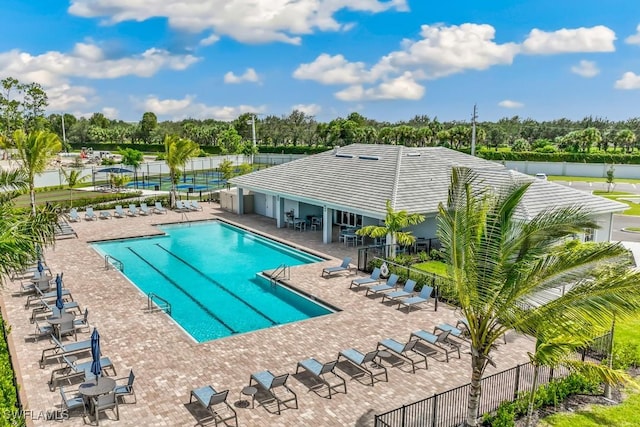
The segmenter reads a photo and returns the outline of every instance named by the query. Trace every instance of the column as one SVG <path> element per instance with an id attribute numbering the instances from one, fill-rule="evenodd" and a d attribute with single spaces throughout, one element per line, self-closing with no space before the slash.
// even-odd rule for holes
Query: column
<path id="1" fill-rule="evenodd" d="M 276 224 L 277 228 L 282 228 L 285 226 L 284 219 L 284 198 L 278 195 L 276 198 L 274 209 L 275 209 Z"/>
<path id="2" fill-rule="evenodd" d="M 333 226 L 333 209 L 323 206 L 323 231 L 322 229 L 323 236 L 323 243 L 327 244 L 332 242 Z"/>
<path id="3" fill-rule="evenodd" d="M 238 215 L 243 215 L 244 213 L 244 206 L 243 189 L 239 187 L 237 188 L 238 196 Z"/>

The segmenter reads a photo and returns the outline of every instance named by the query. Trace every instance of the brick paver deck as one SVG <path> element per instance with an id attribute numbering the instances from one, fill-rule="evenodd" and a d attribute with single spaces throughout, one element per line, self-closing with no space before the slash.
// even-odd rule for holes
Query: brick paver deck
<path id="1" fill-rule="evenodd" d="M 343 310 L 331 315 L 199 344 L 194 341 L 164 313 L 146 314 L 147 298 L 115 269 L 105 270 L 104 259 L 86 242 L 96 240 L 155 234 L 159 231 L 152 225 L 183 220 L 181 214 L 170 212 L 166 215 L 104 220 L 72 224 L 80 238 L 58 241 L 55 247 L 46 251 L 46 260 L 54 273 L 64 272 L 65 284 L 83 309 L 88 307 L 90 324 L 100 329 L 102 353 L 113 361 L 120 377 L 125 377 L 132 367 L 136 375 L 135 385 L 137 404 L 120 404 L 120 421 L 114 421 L 111 411 L 106 411 L 109 418 L 101 417 L 100 425 L 143 426 L 180 426 L 195 425 L 202 414 L 194 404 L 188 405 L 190 390 L 208 384 L 219 390 L 230 389 L 228 400 L 232 405 L 239 400 L 240 390 L 249 383 L 250 374 L 267 368 L 275 374 L 292 373 L 288 383 L 298 395 L 299 408 L 283 410 L 282 415 L 271 414 L 258 404 L 255 409 L 236 407 L 240 426 L 323 426 L 372 426 L 374 415 L 468 382 L 470 359 L 467 353 L 445 364 L 442 357 L 429 359 L 429 370 L 420 369 L 413 375 L 407 367 L 388 367 L 389 381 L 367 386 L 338 369 L 347 380 L 348 394 L 336 394 L 330 401 L 309 390 L 310 380 L 306 375 L 293 376 L 298 361 L 312 356 L 324 362 L 335 359 L 340 350 L 353 347 L 364 352 L 374 349 L 379 340 L 390 337 L 406 342 L 411 331 L 418 329 L 430 330 L 440 322 L 455 322 L 457 317 L 454 311 L 442 304 L 436 312 L 430 307 L 406 313 L 380 303 L 380 298 L 364 297 L 364 290 L 356 291 L 348 289 L 354 274 L 321 278 L 322 267 L 336 265 L 347 254 L 357 260 L 357 250 L 338 243 L 322 245 L 320 231 L 299 232 L 288 229 L 276 229 L 274 221 L 255 215 L 238 216 L 220 211 L 217 206 L 204 203 L 204 212 L 188 213 L 189 220 L 223 218 L 336 258 L 326 262 L 291 268 L 291 283 Z M 54 364 L 40 370 L 38 363 L 42 349 L 51 346 L 47 339 L 32 340 L 34 326 L 29 321 L 30 311 L 24 310 L 25 296 L 14 296 L 20 282 L 8 282 L 2 292 L 7 322 L 11 328 L 10 339 L 16 351 L 16 365 L 25 406 L 36 412 L 57 409 L 60 404 L 60 392 L 50 392 L 47 383 Z M 493 356 L 498 369 L 488 367 L 487 375 L 527 361 L 526 351 L 534 349 L 532 339 L 510 333 L 507 345 L 500 345 Z M 80 416 L 63 422 L 70 427 L 84 425 Z M 34 420 L 33 425 L 50 425 L 55 421 Z M 77 339 L 89 339 L 89 333 L 82 333 Z"/>

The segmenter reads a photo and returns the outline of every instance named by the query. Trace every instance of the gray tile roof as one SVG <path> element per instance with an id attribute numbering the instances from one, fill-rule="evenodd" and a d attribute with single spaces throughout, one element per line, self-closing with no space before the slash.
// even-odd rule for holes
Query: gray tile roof
<path id="1" fill-rule="evenodd" d="M 463 166 L 471 168 L 477 173 L 480 185 L 484 184 L 499 188 L 516 180 L 534 181 L 523 200 L 522 217 L 531 217 L 548 207 L 580 205 L 594 213 L 605 213 L 625 210 L 626 205 L 582 192 L 551 182 L 535 179 L 527 175 L 507 169 L 502 165 L 441 147 L 408 148 L 403 146 L 385 145 L 353 144 L 230 179 L 232 184 L 257 192 L 281 195 L 288 198 L 364 214 L 371 217 L 384 218 L 386 200 L 391 200 L 394 209 L 427 214 L 437 212 L 438 204 L 446 201 L 452 166 Z"/>

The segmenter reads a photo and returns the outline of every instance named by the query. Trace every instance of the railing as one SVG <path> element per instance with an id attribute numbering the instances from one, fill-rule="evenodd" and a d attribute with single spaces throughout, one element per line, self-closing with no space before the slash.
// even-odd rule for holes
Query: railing
<path id="1" fill-rule="evenodd" d="M 181 222 L 188 222 L 190 227 L 190 224 L 189 219 L 186 212 L 185 211 L 181 211 Z"/>
<path id="2" fill-rule="evenodd" d="M 270 281 L 272 285 L 276 284 L 277 282 L 280 278 L 288 280 L 290 279 L 290 268 L 287 264 L 283 264 L 276 268 L 270 276 Z"/>
<path id="3" fill-rule="evenodd" d="M 389 258 L 391 253 L 395 253 L 396 255 L 405 254 L 417 254 L 421 252 L 425 252 L 429 255 L 433 249 L 439 250 L 441 246 L 440 241 L 436 238 L 430 239 L 421 239 L 414 244 L 409 246 L 393 245 L 373 245 L 361 248 L 358 251 L 358 270 L 362 271 L 366 271 L 372 258 L 378 257 L 383 258 Z"/>
<path id="4" fill-rule="evenodd" d="M 465 385 L 439 393 L 427 398 L 375 416 L 374 427 L 402 427 L 409 426 L 440 427 L 449 427 L 458 426 L 465 422 L 468 402 L 470 383 Z M 533 378 L 535 369 L 532 363 L 526 363 L 481 379 L 481 387 L 482 393 L 479 406 L 479 414 L 485 414 L 495 411 L 503 401 L 514 401 L 520 393 L 532 391 Z M 555 369 L 543 366 L 538 369 L 537 385 L 549 384 L 552 380 L 567 377 L 570 372 L 563 368 Z M 593 348 L 588 348 L 581 351 L 575 355 L 582 360 L 592 359 Z M 610 332 L 594 340 L 595 346 L 608 341 L 612 336 Z"/>
<path id="5" fill-rule="evenodd" d="M 165 299 L 161 297 L 154 293 L 149 293 L 147 302 L 149 303 L 147 308 L 148 312 L 153 312 L 157 310 L 160 310 L 171 316 L 171 304 Z"/>
<path id="6" fill-rule="evenodd" d="M 105 255 L 105 269 L 107 269 L 108 270 L 110 265 L 112 265 L 116 268 L 117 268 L 122 272 L 124 272 L 124 263 L 116 258 L 110 255 Z"/>

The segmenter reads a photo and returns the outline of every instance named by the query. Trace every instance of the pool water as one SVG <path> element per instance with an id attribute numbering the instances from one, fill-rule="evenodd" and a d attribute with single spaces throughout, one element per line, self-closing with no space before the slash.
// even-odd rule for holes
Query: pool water
<path id="1" fill-rule="evenodd" d="M 317 262 L 321 259 L 238 228 L 216 221 L 209 222 L 161 226 L 166 235 L 146 238 L 128 239 L 94 243 L 94 247 L 104 255 L 109 255 L 124 263 L 124 275 L 146 294 L 153 293 L 170 302 L 172 318 L 197 341 L 201 342 L 297 321 L 331 313 L 330 309 L 282 286 L 274 285 L 267 279 L 257 274 L 265 270 L 277 268 L 282 265 L 293 266 Z"/>

